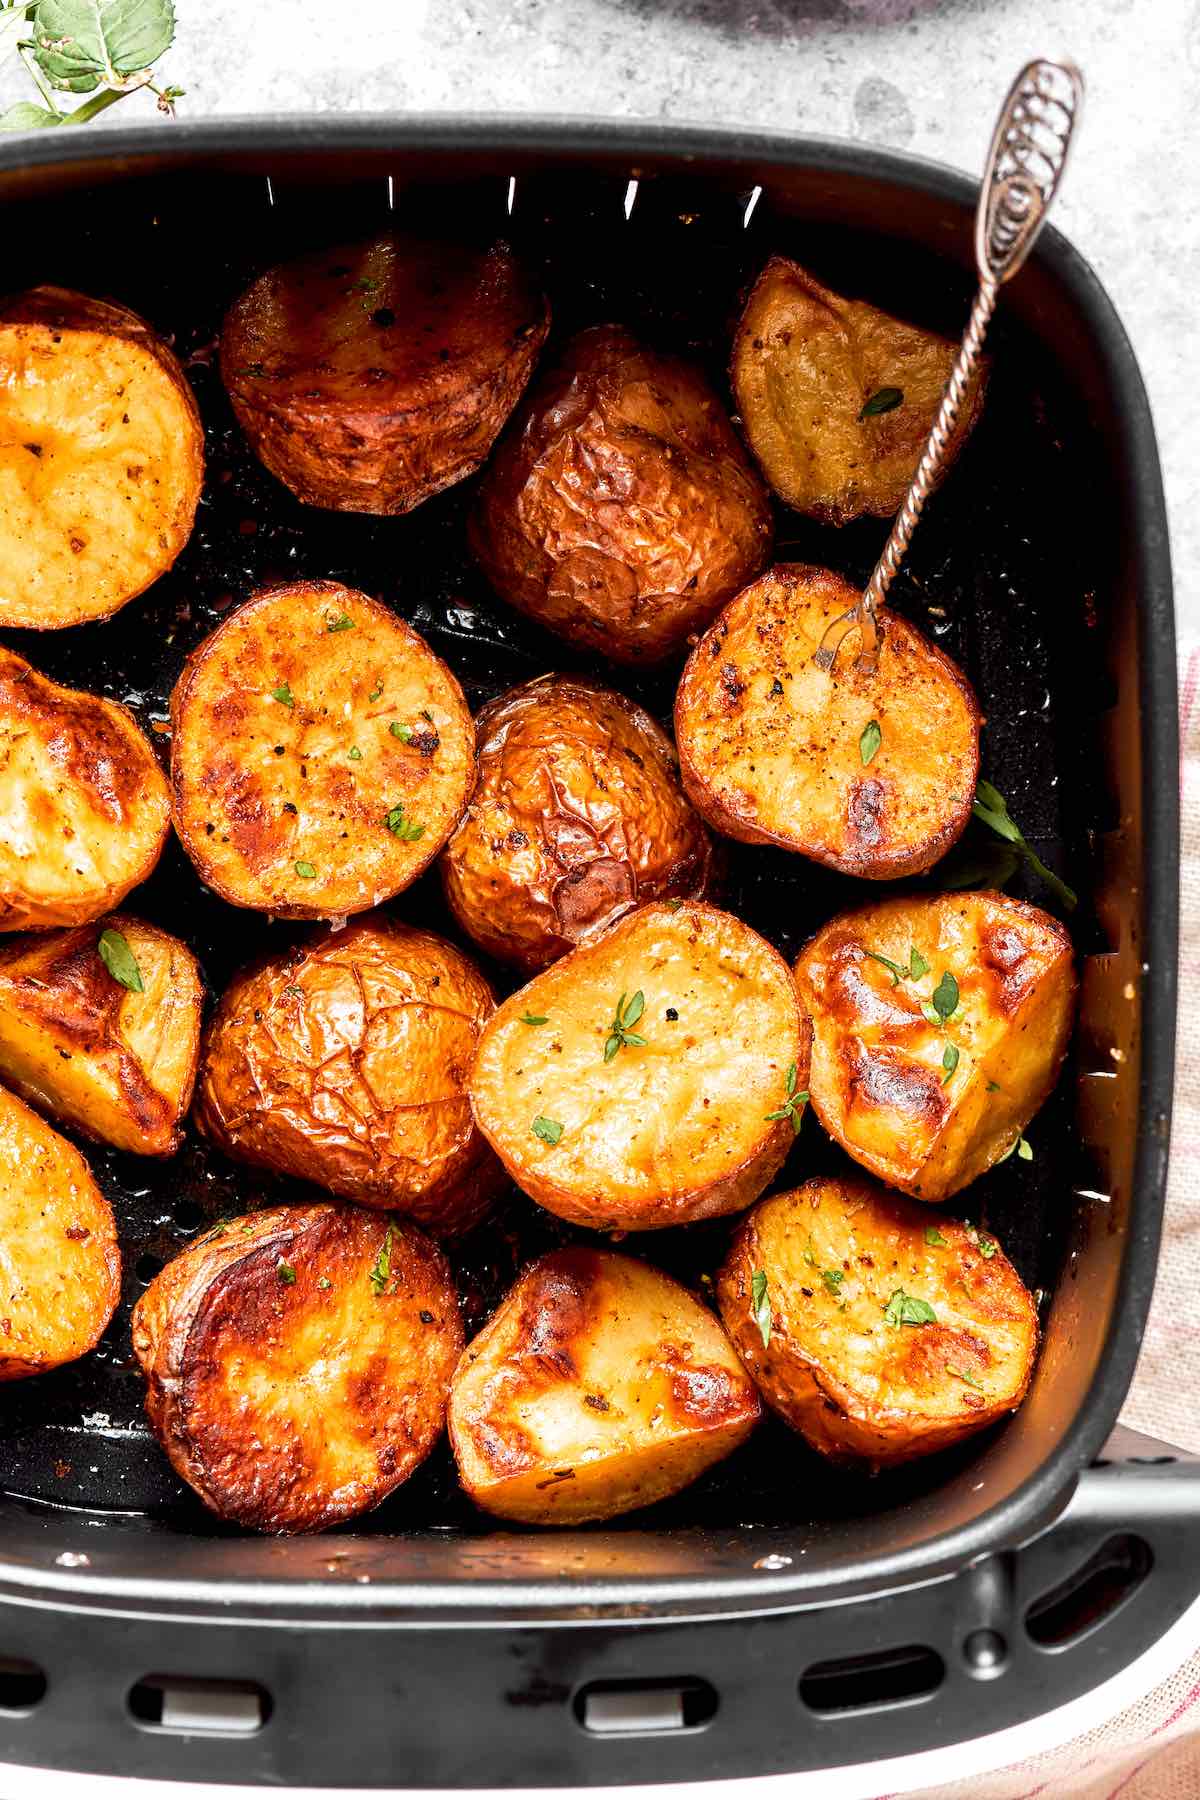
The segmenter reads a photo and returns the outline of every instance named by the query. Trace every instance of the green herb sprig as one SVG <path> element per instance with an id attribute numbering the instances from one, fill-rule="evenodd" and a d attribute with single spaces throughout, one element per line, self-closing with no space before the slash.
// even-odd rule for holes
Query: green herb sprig
<path id="1" fill-rule="evenodd" d="M 904 395 L 902 390 L 893 386 L 886 386 L 875 391 L 865 402 L 858 416 L 860 422 L 869 417 L 885 414 L 903 405 Z"/>
<path id="2" fill-rule="evenodd" d="M 756 1270 L 752 1273 L 751 1286 L 752 1316 L 759 1329 L 764 1349 L 769 1347 L 772 1327 L 772 1317 L 768 1289 L 768 1278 L 763 1270 Z"/>
<path id="3" fill-rule="evenodd" d="M 1033 871 L 1052 891 L 1066 910 L 1073 911 L 1078 904 L 1077 895 L 1062 879 L 1045 865 L 1032 849 L 1011 817 L 1005 799 L 993 785 L 981 780 L 977 784 L 972 813 L 1000 837 L 1015 847 Z"/>
<path id="4" fill-rule="evenodd" d="M 629 1029 L 638 1023 L 644 1011 L 645 1003 L 643 990 L 638 989 L 626 1004 L 626 995 L 623 991 L 617 1004 L 604 1049 L 604 1063 L 611 1062 L 621 1048 L 626 1046 L 645 1047 L 648 1040 Z"/>
<path id="5" fill-rule="evenodd" d="M 394 1233 L 394 1226 L 389 1222 L 375 1262 L 368 1276 L 377 1296 L 384 1292 L 391 1273 L 391 1249 Z"/>
<path id="6" fill-rule="evenodd" d="M 383 821 L 386 827 L 395 837 L 406 842 L 415 842 L 424 835 L 425 825 L 408 818 L 402 802 L 389 809 Z"/>
<path id="7" fill-rule="evenodd" d="M 929 964 L 915 946 L 910 946 L 910 957 L 907 967 L 893 961 L 880 953 L 864 948 L 864 955 L 884 966 L 891 972 L 893 979 L 893 987 L 898 986 L 901 981 L 906 979 L 919 980 L 929 971 Z"/>
<path id="8" fill-rule="evenodd" d="M 909 1295 L 899 1286 L 882 1309 L 887 1323 L 895 1329 L 907 1324 L 916 1326 L 936 1323 L 936 1313 L 928 1302 L 918 1297 Z"/>
<path id="9" fill-rule="evenodd" d="M 101 933 L 97 946 L 100 957 L 111 977 L 121 985 L 133 992 L 144 993 L 144 986 L 139 966 L 124 934 L 110 926 Z"/>
<path id="10" fill-rule="evenodd" d="M 785 1099 L 782 1106 L 764 1116 L 765 1120 L 772 1122 L 786 1118 L 790 1119 L 794 1135 L 799 1135 L 803 1111 L 809 1100 L 808 1090 L 797 1091 L 797 1065 L 793 1062 L 787 1069 Z"/>
<path id="11" fill-rule="evenodd" d="M 861 762 L 864 767 L 870 764 L 880 747 L 882 740 L 882 732 L 878 721 L 871 719 L 860 735 L 859 744 Z"/>
<path id="12" fill-rule="evenodd" d="M 945 971 L 933 992 L 931 1000 L 922 1006 L 923 1015 L 929 1023 L 937 1027 L 945 1024 L 959 1007 L 960 993 L 957 981 L 951 972 Z"/>

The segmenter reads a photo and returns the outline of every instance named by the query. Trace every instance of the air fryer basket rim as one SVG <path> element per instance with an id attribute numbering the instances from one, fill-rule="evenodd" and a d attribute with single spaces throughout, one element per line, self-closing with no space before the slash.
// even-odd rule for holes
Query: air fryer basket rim
<path id="1" fill-rule="evenodd" d="M 1170 561 L 1160 468 L 1147 395 L 1124 328 L 1092 268 L 1060 233 L 1048 229 L 1036 252 L 1086 321 L 1122 424 L 1135 483 L 1128 499 L 1134 580 L 1138 588 L 1146 946 L 1138 1125 L 1129 1229 L 1109 1331 L 1087 1402 L 1038 1468 L 1012 1493 L 962 1526 L 888 1555 L 862 1559 L 850 1573 L 829 1569 L 821 1585 L 786 1572 L 744 1579 L 640 1575 L 634 1581 L 594 1575 L 471 1581 L 397 1581 L 382 1573 L 366 1588 L 277 1575 L 245 1581 L 89 1575 L 57 1568 L 41 1554 L 0 1561 L 0 1596 L 28 1604 L 191 1614 L 228 1609 L 236 1593 L 240 1612 L 368 1622 L 447 1618 L 492 1622 L 519 1607 L 523 1616 L 569 1615 L 585 1592 L 589 1611 L 636 1606 L 643 1617 L 782 1610 L 937 1579 L 992 1551 L 1026 1541 L 1064 1508 L 1080 1472 L 1099 1451 L 1114 1424 L 1130 1384 L 1152 1294 L 1164 1205 L 1174 1055 L 1175 949 L 1178 928 L 1177 693 Z M 369 154 L 376 170 L 419 151 L 452 162 L 493 158 L 497 177 L 510 173 L 504 158 L 565 161 L 649 174 L 659 170 L 757 181 L 762 170 L 793 168 L 866 179 L 943 204 L 965 223 L 978 190 L 972 179 L 936 162 L 832 139 L 571 117 L 408 116 L 284 117 L 193 120 L 83 134 L 46 133 L 0 142 L 0 178 L 38 180 L 135 177 L 176 167 L 216 168 L 269 158 Z M 34 1530 L 63 1531 L 68 1518 L 45 1509 Z"/>

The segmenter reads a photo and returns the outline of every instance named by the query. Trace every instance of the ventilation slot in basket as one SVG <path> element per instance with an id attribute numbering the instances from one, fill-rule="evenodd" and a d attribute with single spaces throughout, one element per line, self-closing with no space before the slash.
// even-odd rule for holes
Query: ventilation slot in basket
<path id="1" fill-rule="evenodd" d="M 579 1723 L 591 1734 L 610 1736 L 695 1730 L 707 1725 L 717 1712 L 718 1694 L 708 1682 L 695 1678 L 641 1682 L 593 1682 L 581 1689 L 574 1699 L 574 1710 Z"/>
<path id="2" fill-rule="evenodd" d="M 939 1654 L 929 1647 L 913 1645 L 873 1654 L 815 1663 L 806 1670 L 799 1683 L 800 1701 L 815 1714 L 830 1715 L 884 1708 L 925 1700 L 939 1688 L 945 1676 L 945 1663 Z"/>
<path id="3" fill-rule="evenodd" d="M 1068 1646 L 1105 1620 L 1131 1597 L 1147 1576 L 1153 1564 L 1152 1552 L 1145 1541 L 1128 1533 L 1112 1536 L 1070 1576 L 1035 1600 L 1026 1611 L 1025 1624 L 1029 1637 L 1042 1648 L 1059 1649 Z"/>
<path id="4" fill-rule="evenodd" d="M 47 1678 L 39 1666 L 29 1660 L 0 1657 L 0 1714 L 20 1714 L 30 1712 L 41 1702 L 47 1691 Z"/>
<path id="5" fill-rule="evenodd" d="M 141 1727 L 170 1733 L 245 1736 L 260 1730 L 271 1713 L 270 1695 L 259 1684 L 147 1675 L 129 1691 L 128 1706 L 131 1716 Z"/>

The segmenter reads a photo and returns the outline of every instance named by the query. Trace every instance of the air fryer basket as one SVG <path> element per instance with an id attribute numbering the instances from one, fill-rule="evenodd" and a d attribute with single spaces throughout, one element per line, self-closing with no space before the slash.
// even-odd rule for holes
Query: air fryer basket
<path id="1" fill-rule="evenodd" d="M 123 1227 L 125 1302 L 98 1352 L 77 1366 L 2 1390 L 0 1435 L 0 1760 L 133 1775 L 338 1785 L 536 1785 L 681 1779 L 820 1768 L 938 1746 L 1009 1725 L 1083 1693 L 1154 1643 L 1200 1591 L 1200 1464 L 1125 1432 L 1106 1445 L 1128 1386 L 1152 1291 L 1165 1183 L 1173 1052 L 1177 890 L 1175 667 L 1169 563 L 1155 440 L 1137 367 L 1104 291 L 1066 241 L 1053 233 L 1003 297 L 987 415 L 925 523 L 892 598 L 968 669 L 988 714 L 983 764 L 1040 851 L 1077 886 L 1082 1005 L 1072 1068 L 1032 1128 L 1033 1163 L 1010 1159 L 954 1205 L 997 1233 L 1043 1302 L 1044 1347 L 1029 1401 L 1008 1425 L 952 1454 L 871 1481 L 834 1475 L 778 1424 L 677 1500 L 606 1528 L 539 1534 L 493 1528 L 461 1499 L 445 1451 L 358 1529 L 284 1542 L 225 1532 L 177 1482 L 143 1424 L 127 1309 L 156 1268 L 212 1218 L 288 1190 L 190 1143 L 165 1165 L 89 1150 Z M 111 623 L 7 639 L 50 675 L 127 700 L 161 744 L 168 692 L 186 654 L 240 597 L 281 576 L 332 576 L 379 594 L 427 635 L 460 675 L 474 705 L 534 671 L 591 666 L 492 599 L 463 546 L 470 482 L 394 521 L 328 514 L 296 505 L 241 443 L 212 364 L 220 312 L 252 272 L 289 251 L 397 222 L 448 235 L 505 235 L 545 271 L 557 330 L 613 316 L 704 362 L 720 384 L 738 293 L 773 249 L 956 336 L 970 296 L 971 183 L 934 165 L 837 144 L 597 123 L 363 119 L 194 124 L 83 136 L 63 131 L 0 147 L 0 221 L 8 287 L 53 280 L 127 301 L 175 341 L 207 421 L 209 471 L 196 533 L 175 570 Z M 862 888 L 780 852 L 734 847 L 726 902 L 786 951 Z M 264 942 L 285 943 L 288 928 L 220 907 L 174 847 L 133 906 L 193 942 L 214 991 Z M 467 1326 L 478 1326 L 524 1257 L 568 1233 L 516 1196 L 461 1255 Z M 777 553 L 866 578 L 887 529 L 881 520 L 827 531 L 780 511 Z M 727 1222 L 637 1244 L 694 1283 L 720 1259 Z M 809 1119 L 781 1180 L 840 1163 Z M 605 674 L 665 716 L 674 674 Z M 447 927 L 435 879 L 401 898 L 401 916 Z"/>

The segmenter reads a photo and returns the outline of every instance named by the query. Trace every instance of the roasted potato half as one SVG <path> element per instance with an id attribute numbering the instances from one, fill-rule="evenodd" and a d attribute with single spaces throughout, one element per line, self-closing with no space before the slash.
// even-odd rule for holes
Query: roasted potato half
<path id="1" fill-rule="evenodd" d="M 916 874 L 932 866 L 960 836 L 970 818 L 977 777 L 981 716 L 969 683 L 953 663 L 906 620 L 888 611 L 880 614 L 882 641 L 876 672 L 863 674 L 848 646 L 829 673 L 811 661 L 828 626 L 857 601 L 857 592 L 838 575 L 806 565 L 777 565 L 730 603 L 689 657 L 675 700 L 675 730 L 684 789 L 691 801 L 718 831 L 745 842 L 775 844 L 860 878 L 887 879 Z"/>
<path id="2" fill-rule="evenodd" d="M 772 530 L 770 506 L 718 398 L 700 372 L 685 361 L 648 349 L 619 326 L 593 327 L 575 337 L 527 400 L 484 477 L 470 529 L 471 544 L 486 576 L 501 597 L 566 639 L 620 662 L 655 662 L 679 650 L 766 561 Z"/>
<path id="3" fill-rule="evenodd" d="M 482 249 L 383 235 L 371 241 L 312 254 L 267 271 L 234 303 L 224 323 L 220 347 L 221 372 L 239 422 L 260 459 L 300 500 L 323 508 L 375 514 L 401 514 L 473 472 L 482 463 L 530 376 L 550 323 L 545 300 L 504 243 Z"/>
<path id="4" fill-rule="evenodd" d="M 333 582 L 311 581 L 262 592 L 235 611 L 190 657 L 172 695 L 172 786 L 175 829 L 202 879 L 229 903 L 292 918 L 335 918 L 367 910 L 406 888 L 436 855 L 462 815 L 474 778 L 474 729 L 462 691 L 450 670 L 417 633 L 378 602 Z"/>
<path id="5" fill-rule="evenodd" d="M 86 926 L 0 944 L 0 1078 L 36 1107 L 93 1138 L 139 1155 L 168 1156 L 183 1138 L 179 1123 L 190 1102 L 198 1055 L 203 988 L 195 958 L 178 939 L 132 916 L 114 913 Z"/>
<path id="6" fill-rule="evenodd" d="M 916 469 L 957 354 L 958 344 L 894 317 L 864 301 L 844 298 L 821 285 L 796 262 L 777 256 L 770 259 L 749 296 L 734 341 L 730 379 L 747 438 L 768 483 L 791 508 L 838 526 L 867 513 L 888 517 L 898 511 Z M 982 407 L 986 374 L 973 376 L 942 467 L 948 467 L 969 434 Z"/>
<path id="7" fill-rule="evenodd" d="M 6 1174 L 0 1185 L 0 1382 L 41 1373 L 84 1356 L 98 1342 L 116 1307 L 120 1286 L 120 1259 L 113 1213 L 80 1153 L 20 1100 L 0 1088 L 0 1163 Z"/>
<path id="8" fill-rule="evenodd" d="M 550 1253 L 528 1269 L 460 1360 L 450 1389 L 449 1428 L 462 1486 L 479 1507 L 502 1518 L 543 1525 L 565 1525 L 609 1518 L 675 1494 L 744 1441 L 760 1418 L 759 1400 L 717 1319 L 686 1290 L 652 1266 L 610 1252 L 576 1247 Z"/>
<path id="9" fill-rule="evenodd" d="M 808 1071 L 810 1030 L 785 963 L 770 945 L 741 921 L 702 902 L 676 901 L 645 905 L 554 964 L 503 1004 L 482 1033 L 469 1086 L 475 1117 L 515 1182 L 545 1209 L 584 1226 L 638 1230 L 682 1224 L 739 1210 L 757 1196 L 780 1167 L 798 1129 Z"/>
<path id="10" fill-rule="evenodd" d="M 479 1037 L 495 1006 L 489 984 L 460 951 L 440 938 L 376 914 L 267 961 L 237 978 L 225 993 L 207 1032 L 195 1117 L 201 1129 L 233 1157 L 309 1181 L 365 1206 L 403 1211 L 440 1236 L 456 1234 L 477 1221 L 504 1181 L 503 1171 L 474 1123 L 464 1084 Z"/>
<path id="11" fill-rule="evenodd" d="M 1058 921 L 1032 905 L 990 891 L 898 898 L 841 914 L 815 934 L 796 964 L 797 985 L 815 1031 L 809 1087 L 813 1106 L 823 1126 L 855 1159 L 886 1182 L 924 1201 L 939 1202 L 965 1187 L 1013 1149 L 1023 1129 L 1054 1088 L 1071 1034 L 1077 989 L 1070 936 Z"/>
<path id="12" fill-rule="evenodd" d="M 835 1460 L 886 1466 L 941 1450 L 1000 1419 L 1021 1403 L 1031 1378 L 1038 1342 L 1037 1305 L 993 1237 L 954 1220 L 933 1214 L 862 1179 L 815 1179 L 790 1192 L 768 1196 L 740 1222 L 717 1285 L 721 1314 L 738 1353 L 766 1402 L 823 1454 Z"/>
<path id="13" fill-rule="evenodd" d="M 203 481 L 203 432 L 191 387 L 177 358 L 145 322 L 128 309 L 59 287 L 42 286 L 0 302 L 0 625 L 47 629 L 108 617 L 169 569 L 190 536 Z"/>
<path id="14" fill-rule="evenodd" d="M 89 922 L 115 906 L 154 870 L 170 824 L 169 791 L 152 749 L 130 711 L 113 701 L 55 684 L 14 653 L 0 645 L 0 932 Z"/>
<path id="15" fill-rule="evenodd" d="M 492 955 L 532 971 L 542 967 L 645 901 L 704 894 L 711 876 L 712 846 L 707 829 L 680 791 L 674 745 L 648 713 L 627 698 L 584 678 L 547 674 L 492 701 L 476 719 L 479 776 L 468 809 L 443 853 L 440 866 L 448 902 L 462 927 Z"/>
<path id="16" fill-rule="evenodd" d="M 147 1378 L 146 1413 L 176 1471 L 221 1518 L 262 1532 L 313 1532 L 372 1509 L 405 1481 L 426 1457 L 443 1429 L 449 1382 L 464 1341 L 453 1280 L 441 1251 L 417 1229 L 349 1206 L 315 1205 L 276 1208 L 221 1224 L 164 1267 L 140 1297 L 133 1314 L 133 1347 Z"/>

